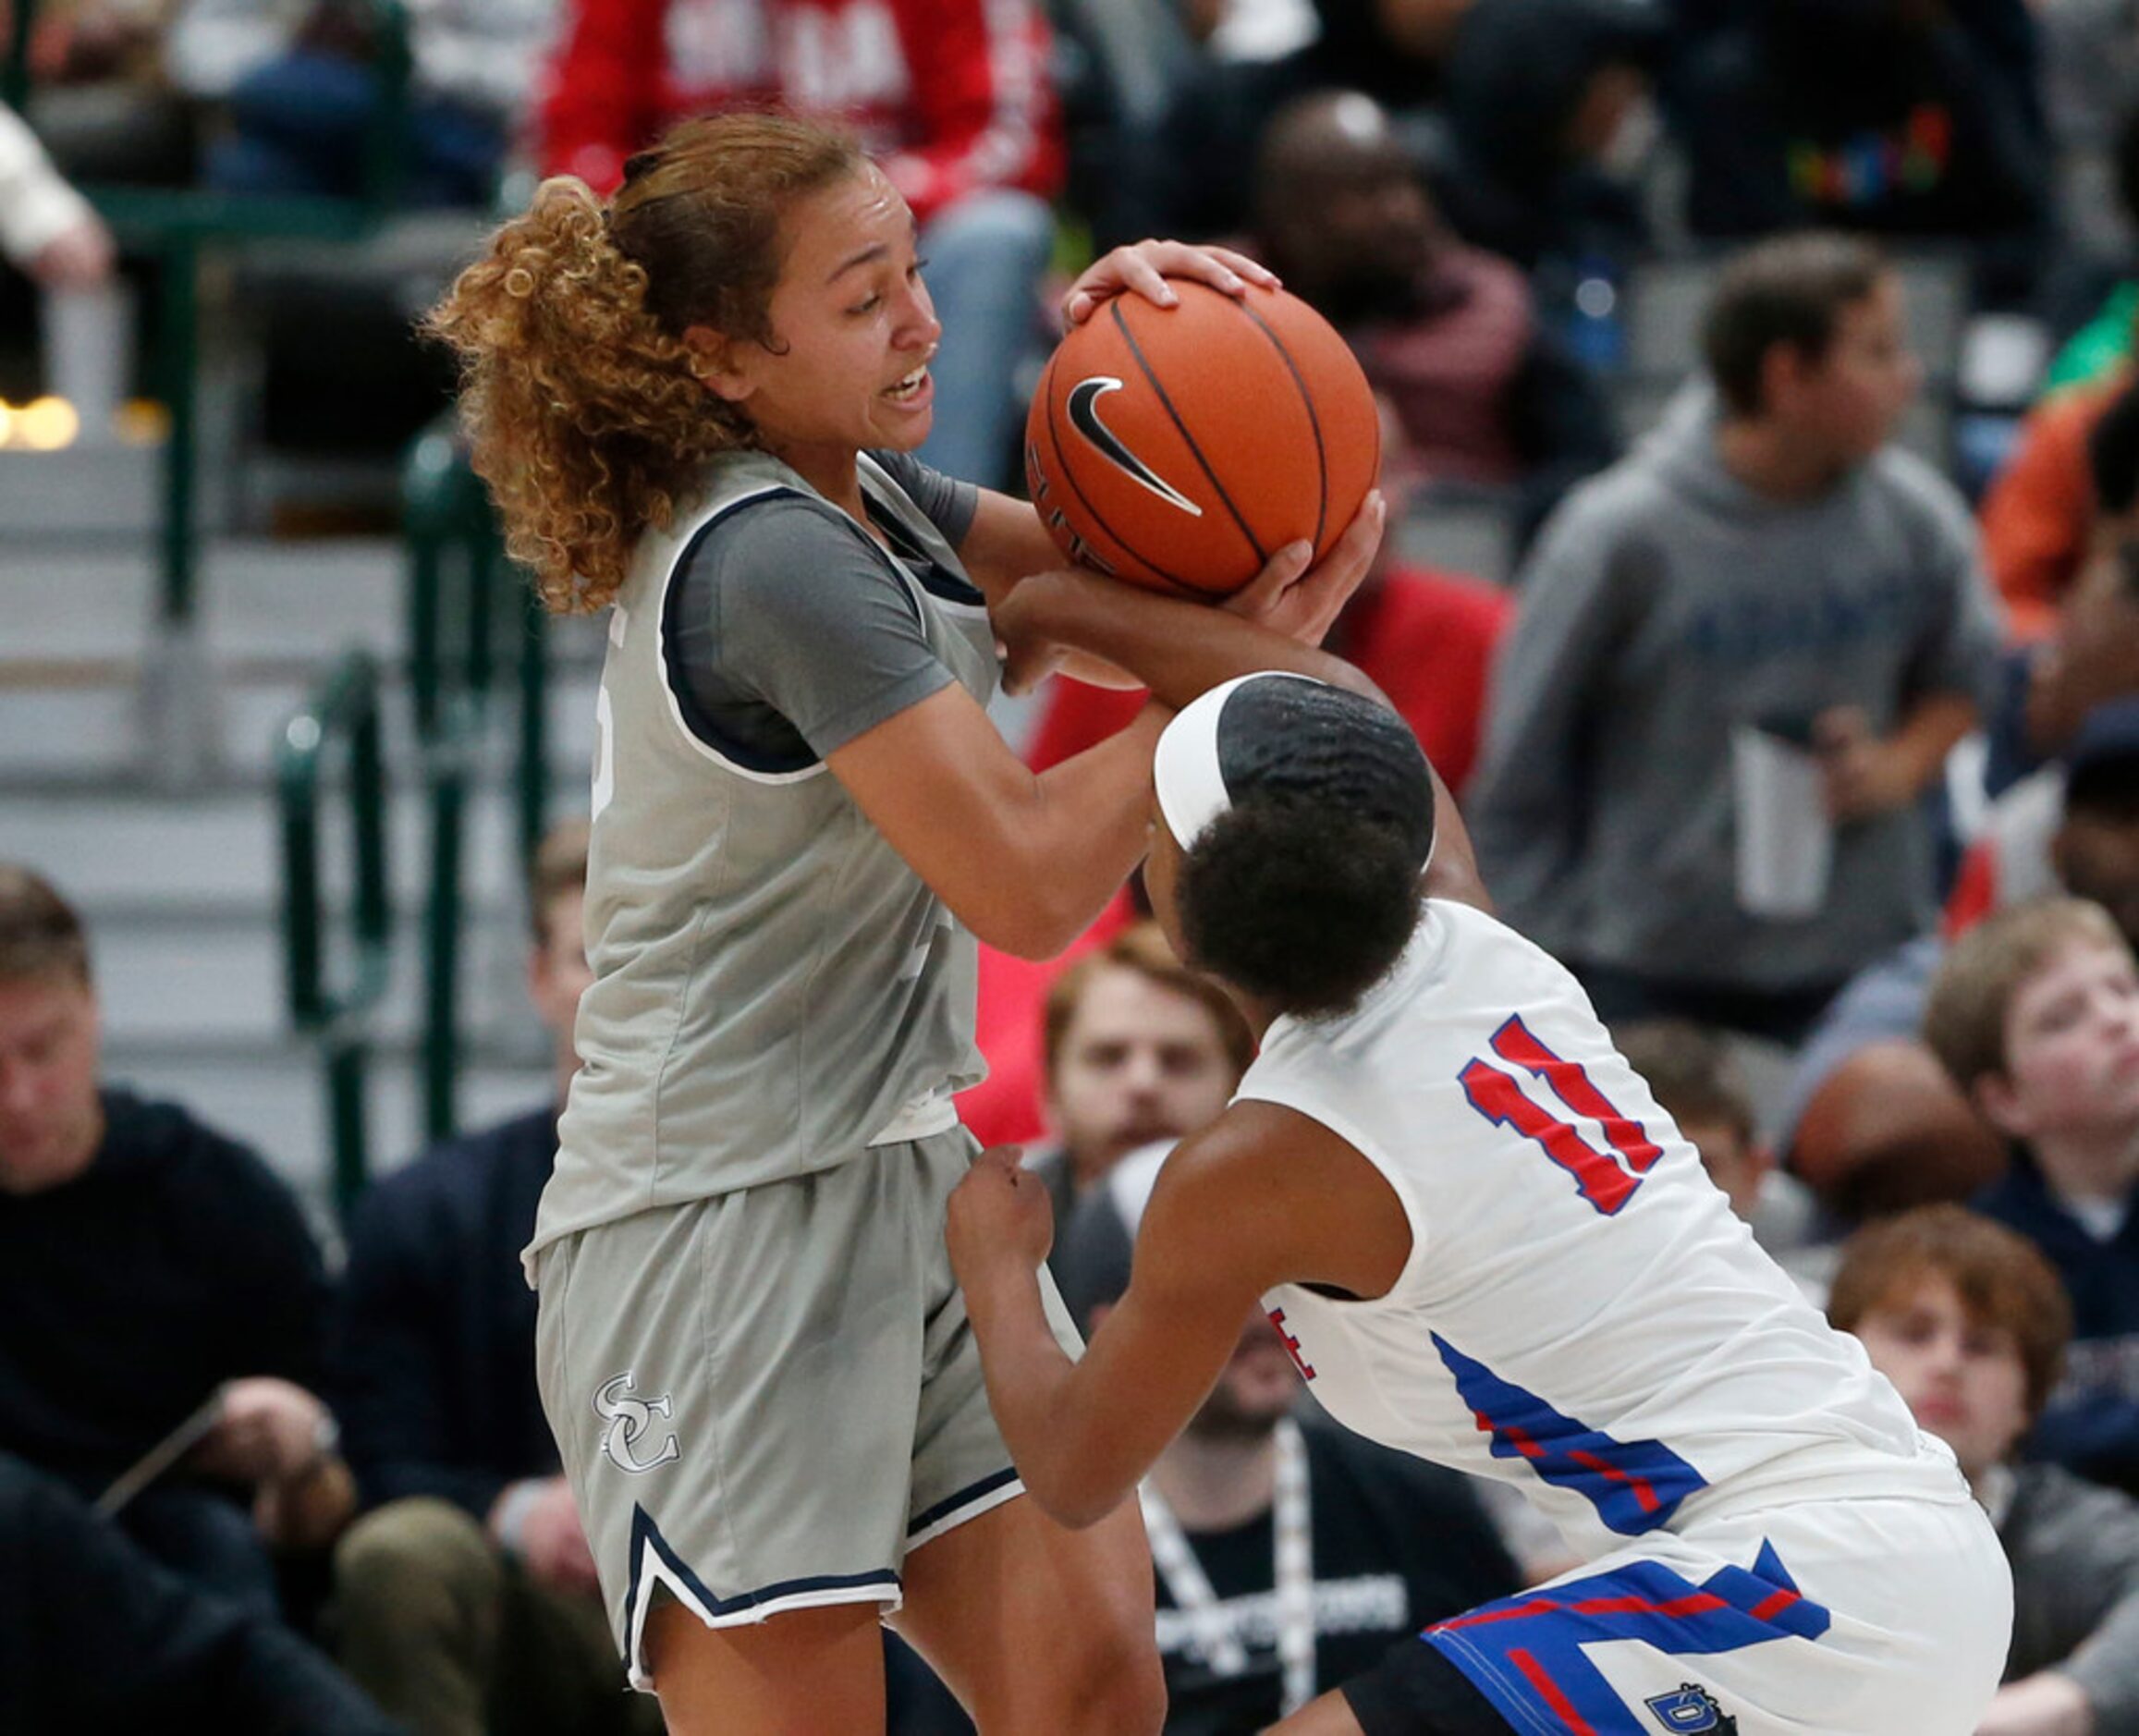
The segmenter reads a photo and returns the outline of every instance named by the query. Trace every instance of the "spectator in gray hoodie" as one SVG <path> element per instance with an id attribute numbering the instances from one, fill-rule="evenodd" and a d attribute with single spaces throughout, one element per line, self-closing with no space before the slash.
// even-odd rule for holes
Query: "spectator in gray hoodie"
<path id="1" fill-rule="evenodd" d="M 1864 243 L 1812 233 L 1757 245 L 1727 268 L 1704 325 L 1709 387 L 1690 389 L 1647 443 L 1571 495 L 1547 524 L 1523 577 L 1523 606 L 1497 666 L 1472 826 L 1507 918 L 1575 967 L 1606 1021 L 1673 1015 L 1791 1043 L 1855 969 L 1928 925 L 1932 913 L 1933 829 L 1922 801 L 1992 684 L 1998 631 L 1965 507 L 1950 484 L 1888 442 L 1921 379 L 1903 336 L 1899 283 Z"/>

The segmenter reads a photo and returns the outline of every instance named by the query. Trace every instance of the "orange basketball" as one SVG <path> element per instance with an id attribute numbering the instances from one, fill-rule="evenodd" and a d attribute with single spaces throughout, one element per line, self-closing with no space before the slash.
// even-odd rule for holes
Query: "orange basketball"
<path id="1" fill-rule="evenodd" d="M 1284 544 L 1306 538 L 1320 557 L 1343 532 L 1378 476 L 1380 431 L 1372 392 L 1347 343 L 1313 308 L 1284 291 L 1252 287 L 1241 300 L 1192 282 L 1174 280 L 1180 305 L 1166 310 L 1134 294 L 1117 295 L 1068 334 L 1050 360 L 1028 415 L 1025 471 L 1033 501 L 1065 555 L 1129 581 L 1200 597 L 1226 596 L 1247 583 Z"/>

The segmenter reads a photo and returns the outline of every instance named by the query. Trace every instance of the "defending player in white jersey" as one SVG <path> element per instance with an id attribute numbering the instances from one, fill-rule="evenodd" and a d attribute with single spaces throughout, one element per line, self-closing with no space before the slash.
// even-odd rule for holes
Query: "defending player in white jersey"
<path id="1" fill-rule="evenodd" d="M 1286 1336 L 1310 1389 L 1339 1421 L 1394 1448 L 1516 1485 L 1557 1522 L 1586 1564 L 1539 1589 L 1438 1624 L 1278 1728 L 1305 1736 L 1436 1732 L 1969 1733 L 1994 1693 L 2011 1632 L 2011 1583 L 1995 1534 L 1952 1462 L 1852 1341 L 1831 1330 L 1755 1245 L 1561 966 L 1490 916 L 1461 822 L 1436 788 L 1410 732 L 1373 698 L 1277 673 L 1227 683 L 1185 710 L 1160 740 L 1149 880 L 1155 909 L 1181 954 L 1228 984 L 1262 1036 L 1262 1052 L 1226 1114 L 1167 1162 L 1143 1221 L 1129 1292 L 1074 1364 L 1045 1326 L 1035 1273 L 1051 1236 L 1045 1198 L 1005 1153 L 987 1154 L 951 1198 L 949 1243 L 980 1341 L 992 1406 L 1029 1493 L 1068 1523 L 1093 1523 L 1123 1499 L 1209 1389 L 1258 1295 Z"/>

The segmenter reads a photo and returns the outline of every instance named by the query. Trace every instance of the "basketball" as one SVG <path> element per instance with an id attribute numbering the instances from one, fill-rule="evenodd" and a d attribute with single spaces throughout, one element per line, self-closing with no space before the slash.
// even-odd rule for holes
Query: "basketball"
<path id="1" fill-rule="evenodd" d="M 1310 540 L 1318 560 L 1344 531 L 1378 476 L 1380 434 L 1375 405 L 1363 373 L 1341 336 L 1303 301 L 1280 290 L 1250 287 L 1243 300 L 1176 278 L 1179 305 L 1167 310 L 1133 294 L 1115 295 L 1065 337 L 1049 361 L 1027 418 L 1026 467 L 1030 495 L 1057 543 L 1070 558 L 1142 586 L 1207 599 L 1228 595 L 1248 583 L 1284 544 Z"/>

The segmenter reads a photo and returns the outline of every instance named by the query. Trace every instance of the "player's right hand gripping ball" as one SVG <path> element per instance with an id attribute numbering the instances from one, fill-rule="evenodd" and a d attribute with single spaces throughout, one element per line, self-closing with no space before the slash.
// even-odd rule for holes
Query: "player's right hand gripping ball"
<path id="1" fill-rule="evenodd" d="M 1147 587 L 1205 598 L 1227 596 L 1251 581 L 1280 546 L 1302 538 L 1313 542 L 1318 560 L 1344 531 L 1378 476 L 1380 427 L 1371 390 L 1347 343 L 1313 308 L 1284 291 L 1250 287 L 1243 300 L 1176 278 L 1179 306 L 1166 310 L 1134 294 L 1115 296 L 1068 334 L 1050 360 L 1028 415 L 1025 469 L 1033 500 L 1058 545 L 1072 559 Z"/>

